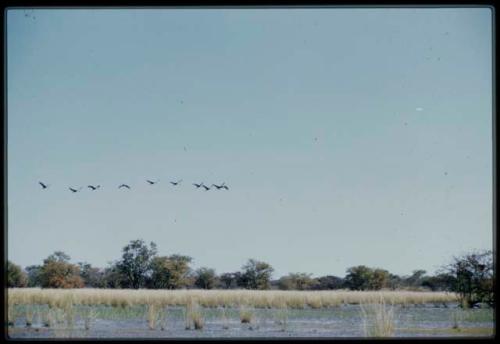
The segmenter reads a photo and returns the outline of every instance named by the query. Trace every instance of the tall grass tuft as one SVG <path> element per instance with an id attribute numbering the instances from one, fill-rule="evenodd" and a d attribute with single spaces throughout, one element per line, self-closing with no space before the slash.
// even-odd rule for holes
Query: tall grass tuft
<path id="1" fill-rule="evenodd" d="M 199 330 L 203 329 L 204 323 L 203 315 L 201 311 L 200 307 L 197 301 L 193 299 L 189 299 L 186 304 L 185 319 L 185 324 L 186 324 L 185 328 L 188 330 L 192 328 Z"/>
<path id="2" fill-rule="evenodd" d="M 85 330 L 90 330 L 90 328 L 93 322 L 96 320 L 97 316 L 97 311 L 91 306 L 86 306 L 83 311 L 84 325 Z"/>
<path id="3" fill-rule="evenodd" d="M 248 305 L 242 304 L 241 306 L 240 304 L 239 316 L 240 314 L 240 319 L 241 323 L 250 323 L 252 322 L 254 317 L 254 313 L 253 311 Z"/>
<path id="4" fill-rule="evenodd" d="M 276 313 L 277 322 L 281 327 L 281 331 L 285 332 L 287 330 L 288 326 L 288 315 L 289 311 L 286 302 L 282 302 L 278 307 Z"/>
<path id="5" fill-rule="evenodd" d="M 465 316 L 465 311 L 461 309 L 456 309 L 451 313 L 452 323 L 452 328 L 456 330 L 460 330 L 460 327 L 462 321 L 463 323 Z"/>
<path id="6" fill-rule="evenodd" d="M 54 322 L 53 315 L 53 310 L 50 308 L 42 310 L 41 312 L 41 316 L 42 326 L 47 328 L 53 326 Z"/>
<path id="7" fill-rule="evenodd" d="M 378 302 L 369 304 L 360 304 L 360 307 L 362 315 L 364 332 L 366 337 L 389 337 L 393 336 L 395 331 L 394 312 L 394 305 L 387 306 L 384 299 L 382 297 Z"/>
<path id="8" fill-rule="evenodd" d="M 157 304 L 153 303 L 147 305 L 147 316 L 148 328 L 153 331 L 156 327 L 158 321 L 159 315 L 159 308 Z"/>
<path id="9" fill-rule="evenodd" d="M 14 304 L 13 304 L 9 302 L 7 308 L 8 326 L 10 327 L 14 327 L 15 323 L 16 315 L 17 312 L 16 311 Z"/>
<path id="10" fill-rule="evenodd" d="M 75 320 L 76 316 L 75 307 L 74 308 L 73 304 L 65 304 L 63 309 L 62 309 L 67 328 L 69 329 L 73 329 L 75 325 Z"/>
<path id="11" fill-rule="evenodd" d="M 31 327 L 33 323 L 34 311 L 34 306 L 31 304 L 29 304 L 25 306 L 25 307 L 26 327 Z"/>
<path id="12" fill-rule="evenodd" d="M 225 305 L 221 306 L 220 307 L 221 311 L 222 325 L 223 323 L 222 328 L 225 330 L 229 329 L 229 324 L 226 309 Z"/>

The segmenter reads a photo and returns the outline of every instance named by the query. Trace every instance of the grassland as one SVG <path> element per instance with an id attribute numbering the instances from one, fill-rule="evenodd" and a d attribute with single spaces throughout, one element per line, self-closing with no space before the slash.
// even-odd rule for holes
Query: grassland
<path id="1" fill-rule="evenodd" d="M 401 305 L 410 305 L 430 303 L 439 304 L 457 301 L 456 294 L 441 292 L 384 291 L 287 291 L 265 290 L 261 291 L 249 290 L 159 290 L 99 289 L 51 289 L 29 288 L 11 288 L 7 290 L 8 305 L 46 305 L 57 308 L 66 308 L 72 305 L 84 305 L 93 306 L 102 305 L 127 307 L 137 305 L 184 306 L 194 302 L 204 307 L 237 307 L 243 305 L 259 308 L 281 308 L 285 307 L 293 309 L 336 307 L 345 304 L 364 304 L 377 303 L 381 300 L 388 304 Z"/>
<path id="2" fill-rule="evenodd" d="M 134 321 L 145 322 L 148 330 L 152 331 L 169 329 L 169 331 L 189 330 L 205 330 L 207 323 L 209 328 L 207 333 L 212 333 L 219 322 L 222 330 L 239 335 L 235 322 L 247 326 L 251 330 L 272 331 L 274 325 L 262 324 L 265 319 L 271 317 L 281 333 L 300 330 L 299 335 L 312 330 L 322 331 L 321 326 L 330 326 L 337 321 L 345 321 L 346 325 L 338 329 L 342 332 L 346 329 L 353 331 L 353 335 L 360 334 L 358 327 L 362 323 L 365 337 L 389 337 L 395 334 L 394 307 L 409 310 L 412 305 L 430 304 L 440 309 L 450 303 L 457 303 L 457 296 L 452 293 L 397 291 L 351 291 L 343 290 L 327 291 L 225 290 L 153 290 L 107 289 L 62 289 L 12 288 L 7 290 L 9 329 L 15 334 L 29 336 L 32 329 L 36 332 L 35 336 L 46 331 L 53 331 L 52 336 L 59 336 L 60 331 L 72 331 L 79 328 L 97 336 L 106 335 L 106 328 L 102 327 L 102 322 L 112 320 L 117 327 L 123 321 L 133 322 L 126 329 L 134 328 Z M 450 309 L 450 314 L 454 316 L 449 328 L 459 328 L 455 324 L 463 324 L 463 313 L 459 318 L 456 311 Z M 123 334 L 122 329 L 116 328 L 117 335 Z M 301 325 L 305 321 L 311 325 Z M 176 332 L 175 336 L 184 334 Z M 182 319 L 183 325 L 177 322 Z"/>

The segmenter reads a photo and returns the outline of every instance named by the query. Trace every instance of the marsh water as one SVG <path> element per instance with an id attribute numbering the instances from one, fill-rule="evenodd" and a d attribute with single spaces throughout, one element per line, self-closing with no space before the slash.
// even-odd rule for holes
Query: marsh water
<path id="1" fill-rule="evenodd" d="M 151 328 L 146 306 L 121 307 L 92 306 L 94 316 L 91 320 L 85 318 L 87 313 L 75 306 L 75 314 L 70 323 L 62 318 L 55 322 L 49 327 L 44 326 L 42 316 L 45 305 L 31 311 L 33 317 L 31 326 L 26 327 L 26 306 L 16 306 L 14 326 L 9 326 L 9 337 L 14 338 L 190 338 L 194 337 L 205 338 L 221 338 L 303 337 L 367 337 L 367 329 L 374 325 L 371 318 L 364 317 L 359 305 L 343 305 L 338 307 L 318 309 L 250 309 L 252 316 L 250 323 L 241 323 L 239 308 L 201 308 L 204 325 L 202 329 L 186 329 L 185 307 L 166 307 L 165 316 Z M 393 311 L 394 337 L 407 337 L 492 336 L 494 327 L 494 312 L 490 309 L 477 309 L 463 310 L 454 305 L 434 305 L 429 304 L 414 306 L 394 306 Z"/>

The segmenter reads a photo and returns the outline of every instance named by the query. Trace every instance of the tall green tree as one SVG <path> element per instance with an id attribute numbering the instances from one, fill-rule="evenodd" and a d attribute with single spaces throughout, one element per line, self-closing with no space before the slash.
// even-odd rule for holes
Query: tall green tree
<path id="1" fill-rule="evenodd" d="M 122 272 L 121 272 L 116 263 L 112 263 L 107 267 L 105 268 L 103 272 L 103 276 L 105 288 L 114 288 L 116 289 L 123 288 L 127 285 L 126 278 Z"/>
<path id="2" fill-rule="evenodd" d="M 13 263 L 9 260 L 7 262 L 7 282 L 8 287 L 12 288 L 13 287 L 26 287 L 28 282 L 27 274 L 21 269 L 21 267 Z"/>
<path id="3" fill-rule="evenodd" d="M 493 285 L 495 277 L 493 267 L 493 253 L 490 249 L 468 253 L 457 257 L 453 257 L 452 263 L 448 264 L 442 269 L 444 273 L 453 276 L 454 281 L 451 290 L 459 294 L 462 306 L 467 307 L 471 307 L 478 303 L 482 302 L 487 303 L 492 306 L 495 304 L 494 289 Z"/>
<path id="4" fill-rule="evenodd" d="M 26 270 L 28 277 L 28 287 L 40 287 L 42 286 L 42 282 L 40 276 L 41 276 L 41 272 L 42 266 L 40 265 L 30 265 L 32 266 L 27 266 L 25 270 Z"/>
<path id="5" fill-rule="evenodd" d="M 189 274 L 191 270 L 189 264 L 192 260 L 192 257 L 175 254 L 174 255 L 168 256 L 154 257 L 151 264 L 151 268 L 152 272 L 149 284 L 151 288 L 160 289 L 177 289 L 189 286 Z"/>
<path id="6" fill-rule="evenodd" d="M 270 288 L 270 281 L 272 274 L 274 270 L 271 265 L 265 262 L 253 259 L 249 259 L 247 263 L 242 267 L 243 271 L 240 280 L 240 285 L 247 289 L 258 289 L 262 290 Z"/>
<path id="7" fill-rule="evenodd" d="M 358 265 L 360 266 L 351 267 L 347 269 L 347 273 L 345 277 L 345 282 L 349 289 L 354 290 L 365 290 L 370 289 L 373 274 L 373 270 L 363 265 Z"/>
<path id="8" fill-rule="evenodd" d="M 210 268 L 203 267 L 198 269 L 195 272 L 195 277 L 194 284 L 197 288 L 206 289 L 211 289 L 215 288 L 218 282 L 218 279 L 215 270 Z"/>
<path id="9" fill-rule="evenodd" d="M 374 290 L 379 290 L 388 286 L 390 278 L 390 273 L 386 270 L 377 268 L 372 270 L 372 272 L 369 284 L 369 289 Z"/>
<path id="10" fill-rule="evenodd" d="M 241 279 L 241 277 L 242 273 L 238 271 L 233 273 L 227 272 L 228 273 L 223 273 L 219 276 L 220 286 L 221 288 L 226 289 L 233 289 L 238 287 L 238 284 Z"/>
<path id="11" fill-rule="evenodd" d="M 147 279 L 148 279 L 152 270 L 151 267 L 152 261 L 157 253 L 157 248 L 155 243 L 151 241 L 149 248 L 142 239 L 133 240 L 123 248 L 121 260 L 117 263 L 117 267 L 121 274 L 124 276 L 123 287 L 136 289 L 145 287 Z"/>

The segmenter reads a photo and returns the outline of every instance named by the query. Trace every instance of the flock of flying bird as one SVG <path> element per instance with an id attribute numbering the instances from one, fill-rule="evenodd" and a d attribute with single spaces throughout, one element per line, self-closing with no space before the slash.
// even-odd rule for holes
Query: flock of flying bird
<path id="1" fill-rule="evenodd" d="M 210 185 L 214 187 L 218 190 L 222 189 L 229 190 L 228 186 L 227 186 L 224 181 L 223 183 L 219 185 L 214 184 Z M 201 187 L 202 187 L 207 191 L 211 189 L 212 188 L 207 186 L 202 182 L 200 183 L 195 183 L 191 184 L 194 185 L 197 189 Z M 93 191 L 97 190 L 102 186 L 100 185 L 88 185 L 87 187 Z M 175 181 L 170 181 L 170 182 L 173 186 L 177 186 L 182 182 L 182 178 L 181 180 Z M 41 185 L 42 189 L 47 189 L 50 185 L 39 181 L 40 186 Z M 80 191 L 83 187 L 76 189 L 72 187 L 67 188 L 72 192 L 75 193 Z M 128 189 L 132 188 L 128 185 L 126 184 L 122 184 L 118 186 L 118 189 L 124 188 Z M 146 180 L 146 182 L 150 185 L 158 184 L 159 180 L 154 181 L 150 180 Z"/>

